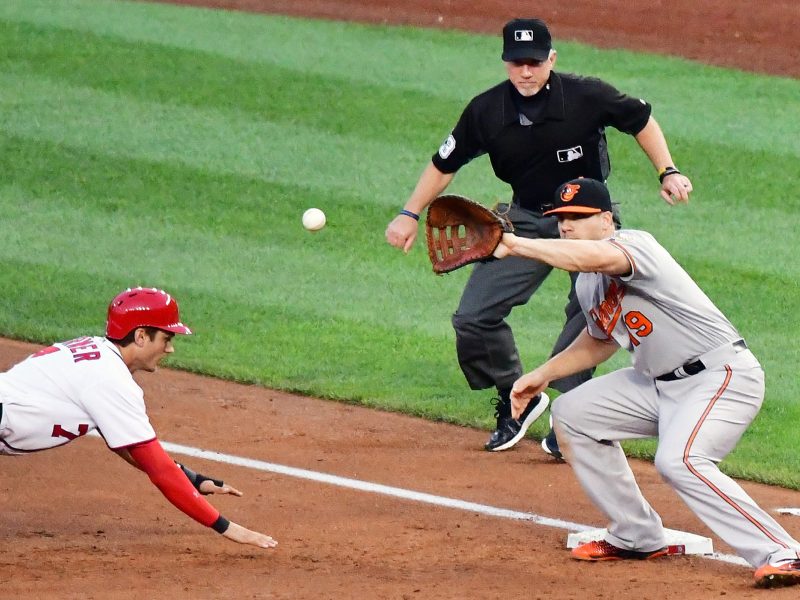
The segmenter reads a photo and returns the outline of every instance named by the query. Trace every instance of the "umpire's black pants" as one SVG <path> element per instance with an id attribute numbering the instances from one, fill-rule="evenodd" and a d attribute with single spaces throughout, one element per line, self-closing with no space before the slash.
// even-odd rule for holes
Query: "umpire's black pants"
<path id="1" fill-rule="evenodd" d="M 517 257 L 475 264 L 452 320 L 456 335 L 456 345 L 459 364 L 471 389 L 478 390 L 494 386 L 499 389 L 510 388 L 523 371 L 512 330 L 505 320 L 513 307 L 525 304 L 552 271 L 552 267 L 538 261 Z M 557 219 L 553 216 L 547 217 L 511 205 L 507 216 L 512 220 L 517 236 L 529 238 L 559 238 Z M 574 292 L 574 273 L 566 310 L 566 323 L 553 348 L 553 354 L 558 353 L 569 345 L 587 325 Z M 550 387 L 565 392 L 590 379 L 594 372 L 590 369 L 550 383 Z M 500 204 L 498 212 L 506 211 L 507 205 Z"/>

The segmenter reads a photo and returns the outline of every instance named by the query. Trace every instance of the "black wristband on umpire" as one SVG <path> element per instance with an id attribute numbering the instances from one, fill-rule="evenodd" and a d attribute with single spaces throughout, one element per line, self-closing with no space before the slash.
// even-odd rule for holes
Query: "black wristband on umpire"
<path id="1" fill-rule="evenodd" d="M 216 486 L 221 487 L 223 486 L 223 481 L 214 479 L 195 472 L 176 461 L 175 464 L 179 467 L 196 490 L 204 495 L 208 495 L 212 492 L 205 492 L 200 489 L 200 485 L 205 481 L 212 481 Z"/>
<path id="2" fill-rule="evenodd" d="M 660 171 L 658 176 L 659 178 L 659 182 L 662 183 L 667 176 L 675 174 L 682 174 L 679 170 L 673 166 L 669 166 L 664 168 Z"/>
<path id="3" fill-rule="evenodd" d="M 399 213 L 400 215 L 404 215 L 409 217 L 417 221 L 419 221 L 420 217 L 420 215 L 411 211 L 406 209 L 402 209 Z"/>

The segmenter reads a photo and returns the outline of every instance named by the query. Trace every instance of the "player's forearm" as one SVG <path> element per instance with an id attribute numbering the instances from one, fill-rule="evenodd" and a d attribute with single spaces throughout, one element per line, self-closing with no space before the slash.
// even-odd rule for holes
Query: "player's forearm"
<path id="1" fill-rule="evenodd" d="M 130 455 L 140 468 L 147 474 L 151 481 L 174 506 L 203 525 L 214 528 L 218 533 L 224 533 L 228 526 L 228 521 L 210 504 L 201 496 L 177 465 L 166 453 L 156 439 L 152 441 L 129 449 Z"/>
<path id="2" fill-rule="evenodd" d="M 585 329 L 567 348 L 547 361 L 540 368 L 547 381 L 553 381 L 594 367 L 606 361 L 618 350 L 619 346 L 613 341 L 608 342 L 591 337 Z"/>
<path id="3" fill-rule="evenodd" d="M 628 267 L 627 261 L 619 250 L 607 242 L 590 240 L 536 239 L 521 238 L 512 234 L 504 234 L 502 241 L 508 249 L 510 255 L 534 259 L 560 269 L 573 272 L 600 272 L 612 274 L 625 272 Z"/>

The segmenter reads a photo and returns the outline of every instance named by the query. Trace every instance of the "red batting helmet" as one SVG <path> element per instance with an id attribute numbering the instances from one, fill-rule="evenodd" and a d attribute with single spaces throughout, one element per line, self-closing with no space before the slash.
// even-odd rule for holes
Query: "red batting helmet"
<path id="1" fill-rule="evenodd" d="M 139 327 L 152 327 L 179 334 L 192 334 L 191 330 L 180 322 L 179 310 L 177 301 L 166 292 L 155 288 L 129 288 L 115 297 L 109 305 L 106 327 L 106 336 L 112 339 L 122 339 L 133 330 Z"/>

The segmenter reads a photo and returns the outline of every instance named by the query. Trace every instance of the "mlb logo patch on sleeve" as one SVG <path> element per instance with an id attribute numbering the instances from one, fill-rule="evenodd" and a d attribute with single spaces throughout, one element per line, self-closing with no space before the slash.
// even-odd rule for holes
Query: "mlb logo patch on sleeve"
<path id="1" fill-rule="evenodd" d="M 440 147 L 438 152 L 440 157 L 443 159 L 447 159 L 456 147 L 456 142 L 454 137 L 451 133 L 448 137 Z"/>

